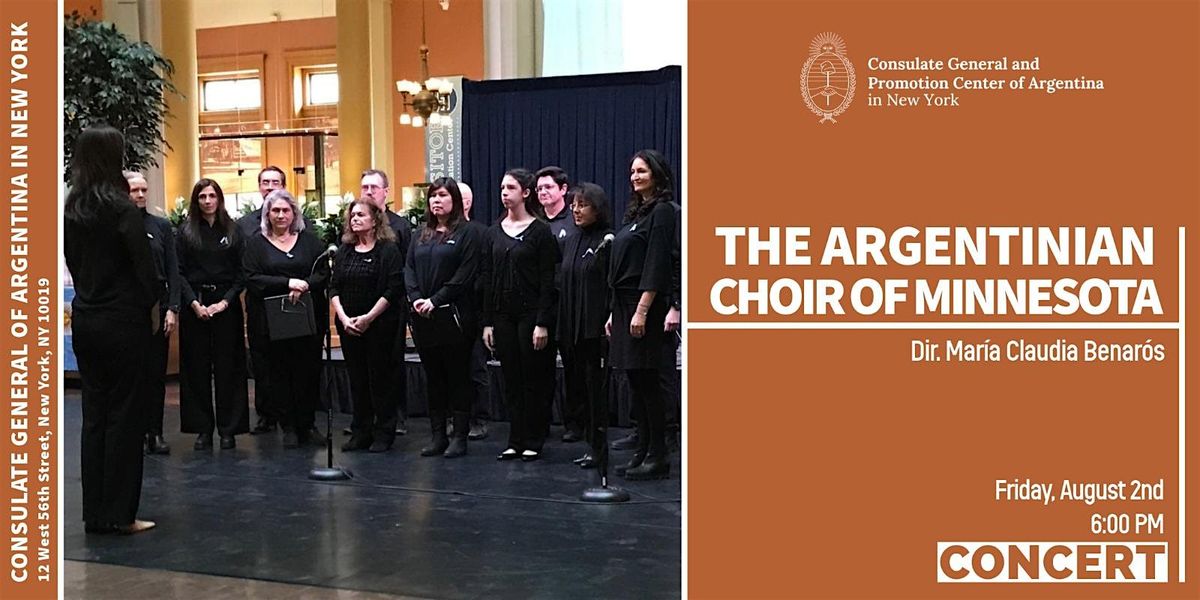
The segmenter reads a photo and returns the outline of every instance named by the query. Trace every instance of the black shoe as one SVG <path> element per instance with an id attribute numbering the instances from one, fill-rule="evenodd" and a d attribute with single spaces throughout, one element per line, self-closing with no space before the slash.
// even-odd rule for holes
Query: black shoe
<path id="1" fill-rule="evenodd" d="M 530 462 L 538 460 L 540 457 L 540 452 L 533 450 L 526 449 L 521 454 L 521 460 L 525 462 Z"/>
<path id="2" fill-rule="evenodd" d="M 508 448 L 501 453 L 497 456 L 497 460 L 501 461 L 505 461 L 514 460 L 520 458 L 520 452 L 512 448 Z"/>
<path id="3" fill-rule="evenodd" d="M 146 443 L 146 454 L 165 455 L 170 454 L 170 448 L 161 434 L 151 434 L 147 436 Z"/>
<path id="4" fill-rule="evenodd" d="M 211 450 L 213 447 L 213 439 L 211 433 L 203 433 L 198 435 L 194 445 L 194 450 L 198 451 Z"/>
<path id="5" fill-rule="evenodd" d="M 599 461 L 590 454 L 586 454 L 585 456 L 580 459 L 576 464 L 582 469 L 593 469 L 598 467 Z"/>
<path id="6" fill-rule="evenodd" d="M 293 430 L 285 430 L 283 436 L 283 440 L 282 444 L 285 449 L 298 448 L 300 445 L 299 435 Z"/>
<path id="7" fill-rule="evenodd" d="M 114 525 L 108 524 L 95 523 L 85 522 L 85 534 L 98 534 L 103 535 L 116 533 L 117 528 Z"/>
<path id="8" fill-rule="evenodd" d="M 340 447 L 343 452 L 351 452 L 369 449 L 372 445 L 373 440 L 371 436 L 353 436 Z"/>
<path id="9" fill-rule="evenodd" d="M 222 435 L 220 438 L 220 442 L 219 447 L 223 450 L 228 450 L 236 448 L 236 442 L 235 437 L 231 435 L 229 436 Z"/>
<path id="10" fill-rule="evenodd" d="M 610 448 L 614 450 L 628 450 L 637 449 L 639 440 L 636 430 L 625 437 L 615 440 L 610 444 Z"/>
<path id="11" fill-rule="evenodd" d="M 450 443 L 444 452 L 442 457 L 449 458 L 455 458 L 463 456 L 467 454 L 467 437 L 455 437 Z"/>
<path id="12" fill-rule="evenodd" d="M 262 419 L 260 419 L 254 428 L 249 432 L 253 435 L 259 435 L 273 432 L 277 425 L 273 422 Z"/>
<path id="13" fill-rule="evenodd" d="M 569 429 L 561 436 L 561 441 L 565 443 L 575 443 L 583 440 L 583 436 L 579 433 L 573 429 Z"/>
<path id="14" fill-rule="evenodd" d="M 423 447 L 420 451 L 420 456 L 427 457 L 441 455 L 446 451 L 449 445 L 449 441 L 443 436 L 439 436 L 434 438 L 430 445 Z"/>
<path id="15" fill-rule="evenodd" d="M 369 446 L 368 451 L 372 453 L 379 453 L 386 452 L 392 448 L 392 440 L 375 439 Z"/>
<path id="16" fill-rule="evenodd" d="M 669 458 L 665 456 L 655 456 L 647 458 L 640 466 L 626 470 L 622 475 L 627 480 L 645 480 L 664 479 L 669 476 L 670 466 Z"/>
<path id="17" fill-rule="evenodd" d="M 395 428 L 395 435 L 400 436 L 407 435 L 408 431 L 405 419 L 398 419 L 397 424 Z"/>
<path id="18" fill-rule="evenodd" d="M 349 436 L 353 435 L 353 431 L 351 428 L 347 427 L 342 430 L 342 434 L 348 436 Z"/>
<path id="19" fill-rule="evenodd" d="M 614 470 L 616 474 L 624 476 L 627 471 L 638 467 L 642 465 L 646 458 L 646 452 L 644 450 L 636 453 L 630 462 L 617 466 Z"/>
<path id="20" fill-rule="evenodd" d="M 482 440 L 488 437 L 488 431 L 486 423 L 479 421 L 473 421 L 469 428 L 468 439 L 472 441 Z"/>

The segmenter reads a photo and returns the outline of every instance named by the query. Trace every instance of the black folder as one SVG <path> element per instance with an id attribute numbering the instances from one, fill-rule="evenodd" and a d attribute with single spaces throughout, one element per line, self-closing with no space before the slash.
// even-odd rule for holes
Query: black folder
<path id="1" fill-rule="evenodd" d="M 304 292 L 297 302 L 293 303 L 288 295 L 273 296 L 264 298 L 264 305 L 267 321 L 270 341 L 277 341 L 315 335 L 317 333 L 312 298 L 310 292 Z"/>

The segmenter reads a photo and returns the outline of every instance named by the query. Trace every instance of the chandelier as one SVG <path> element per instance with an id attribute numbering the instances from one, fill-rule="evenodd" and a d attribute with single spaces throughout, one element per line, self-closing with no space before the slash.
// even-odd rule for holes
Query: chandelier
<path id="1" fill-rule="evenodd" d="M 422 34 L 421 45 L 419 49 L 421 65 L 422 81 L 418 82 L 406 80 L 396 81 L 396 87 L 402 98 L 404 112 L 399 118 L 400 124 L 421 128 L 427 122 L 432 125 L 444 124 L 448 125 L 453 121 L 449 118 L 450 108 L 450 96 L 454 86 L 449 80 L 429 77 L 428 60 L 429 48 L 426 43 L 424 2 L 422 2 Z"/>

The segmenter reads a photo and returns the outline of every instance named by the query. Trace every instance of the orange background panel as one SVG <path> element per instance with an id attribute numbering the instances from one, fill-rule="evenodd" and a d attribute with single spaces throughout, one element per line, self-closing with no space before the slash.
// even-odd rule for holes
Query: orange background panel
<path id="1" fill-rule="evenodd" d="M 720 278 L 836 278 L 848 285 L 858 278 L 1154 278 L 1166 314 L 1158 317 L 923 317 L 927 320 L 1173 321 L 1179 317 L 1177 228 L 1188 227 L 1188 298 L 1199 298 L 1200 196 L 1200 7 L 1196 2 L 701 2 L 689 2 L 688 123 L 689 322 L 917 320 L 911 313 L 893 317 L 719 316 L 708 303 L 711 286 Z M 937 541 L 1169 541 L 1171 581 L 1177 581 L 1178 334 L 1175 330 L 1139 331 L 847 331 L 727 331 L 690 329 L 688 341 L 688 592 L 696 598 L 1200 598 L 1200 552 L 1197 459 L 1188 465 L 1188 582 L 1157 585 L 937 584 Z M 830 226 L 1130 226 L 1155 228 L 1155 265 L 1127 267 L 771 267 L 723 266 L 723 242 L 713 231 L 722 226 L 811 226 L 814 263 Z M 915 77 L 1037 77 L 1103 79 L 1104 91 L 958 91 L 958 108 L 867 107 L 867 77 L 895 78 L 902 74 L 868 70 L 870 58 L 1040 59 L 1040 72 L 916 72 Z M 1164 343 L 1167 359 L 1161 363 L 925 364 L 910 361 L 910 340 L 1058 339 Z M 992 500 L 995 479 L 1114 481 L 1163 478 L 1167 489 L 1164 502 L 1037 505 Z M 805 107 L 800 77 L 813 38 L 827 30 L 843 37 L 858 80 L 854 102 L 835 124 L 824 123 Z M 1093 536 L 1088 517 L 1095 512 L 1164 512 L 1165 535 Z M 1197 328 L 1187 326 L 1188 455 L 1198 453 Z M 756 85 L 754 111 L 730 111 L 729 83 Z"/>

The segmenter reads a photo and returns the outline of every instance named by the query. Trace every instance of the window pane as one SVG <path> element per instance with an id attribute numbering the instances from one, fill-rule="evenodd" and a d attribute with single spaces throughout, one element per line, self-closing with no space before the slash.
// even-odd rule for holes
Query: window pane
<path id="1" fill-rule="evenodd" d="M 263 158 L 264 138 L 242 138 L 244 139 L 204 140 L 200 142 L 201 160 L 201 176 L 212 179 L 220 185 L 224 193 L 228 212 L 235 217 L 243 213 L 241 209 L 248 205 L 252 208 L 258 197 L 257 174 L 263 167 Z"/>
<path id="2" fill-rule="evenodd" d="M 261 107 L 261 94 L 260 81 L 257 77 L 250 79 L 244 79 L 212 80 L 204 82 L 204 111 L 221 111 L 243 109 L 252 109 Z"/>
<path id="3" fill-rule="evenodd" d="M 338 100 L 338 77 L 336 72 L 328 73 L 313 73 L 308 75 L 308 93 L 307 104 L 312 105 L 336 104 Z"/>

